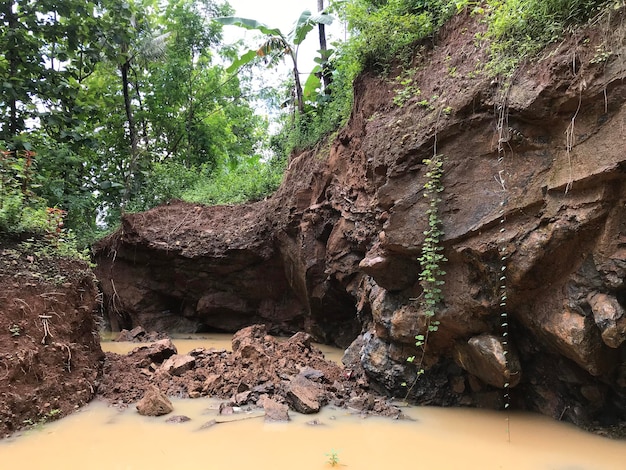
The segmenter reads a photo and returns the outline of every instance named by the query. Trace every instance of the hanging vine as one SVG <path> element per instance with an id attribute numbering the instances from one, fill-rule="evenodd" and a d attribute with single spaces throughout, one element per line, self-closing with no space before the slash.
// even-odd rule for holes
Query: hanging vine
<path id="1" fill-rule="evenodd" d="M 443 161 L 442 156 L 434 153 L 433 157 L 424 161 L 428 169 L 424 186 L 424 197 L 428 199 L 428 208 L 426 212 L 428 219 L 428 227 L 424 232 L 425 237 L 422 247 L 421 254 L 418 259 L 422 269 L 419 275 L 419 279 L 423 290 L 422 297 L 423 312 L 426 318 L 426 327 L 424 333 L 415 336 L 416 345 L 421 351 L 419 359 L 414 356 L 409 357 L 406 361 L 417 364 L 417 375 L 416 380 L 408 391 L 407 397 L 420 375 L 424 373 L 423 365 L 427 343 L 430 333 L 437 331 L 440 322 L 434 319 L 435 314 L 443 299 L 442 287 L 445 283 L 444 279 L 445 273 L 441 265 L 447 260 L 443 253 L 443 248 L 440 243 L 444 233 L 439 209 L 441 198 L 440 193 L 444 190 L 442 181 L 443 171 Z"/>

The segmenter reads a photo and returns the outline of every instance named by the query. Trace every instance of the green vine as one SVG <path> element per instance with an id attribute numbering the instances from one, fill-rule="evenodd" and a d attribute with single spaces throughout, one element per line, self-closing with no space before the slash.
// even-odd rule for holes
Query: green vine
<path id="1" fill-rule="evenodd" d="M 409 363 L 417 363 L 417 378 L 424 373 L 423 363 L 425 355 L 425 348 L 430 334 L 438 330 L 440 322 L 434 319 L 437 310 L 443 300 L 442 287 L 445 283 L 444 279 L 445 273 L 441 265 L 447 260 L 443 254 L 443 246 L 441 246 L 441 240 L 444 234 L 439 209 L 441 198 L 440 193 L 444 190 L 442 181 L 443 171 L 443 163 L 442 156 L 435 153 L 432 158 L 424 161 L 428 169 L 424 186 L 424 197 L 428 199 L 429 204 L 426 213 L 428 217 L 428 227 L 424 232 L 425 237 L 422 247 L 421 254 L 418 259 L 422 269 L 419 278 L 423 290 L 422 299 L 423 312 L 426 318 L 426 326 L 424 334 L 415 335 L 416 345 L 422 351 L 418 361 L 414 355 L 406 359 Z"/>

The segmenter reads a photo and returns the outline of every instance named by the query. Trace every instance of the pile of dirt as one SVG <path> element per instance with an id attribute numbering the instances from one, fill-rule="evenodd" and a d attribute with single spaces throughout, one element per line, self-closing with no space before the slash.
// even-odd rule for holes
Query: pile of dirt
<path id="1" fill-rule="evenodd" d="M 96 321 L 98 310 L 96 281 L 88 265 L 82 261 L 43 257 L 14 244 L 3 243 L 0 255 L 3 261 L 0 267 L 0 438 L 23 427 L 56 419 L 69 414 L 92 399 L 95 393 L 103 356 L 98 337 Z"/>
<path id="2" fill-rule="evenodd" d="M 156 388 L 168 396 L 183 398 L 210 396 L 229 400 L 232 405 L 262 405 L 266 398 L 272 398 L 274 402 L 287 404 L 292 410 L 304 413 L 314 413 L 327 404 L 349 409 L 355 412 L 399 417 L 400 411 L 385 399 L 372 393 L 362 370 L 342 367 L 325 359 L 323 353 L 311 344 L 311 336 L 305 333 L 297 333 L 284 342 L 268 335 L 265 326 L 254 325 L 238 331 L 233 338 L 233 351 L 198 348 L 185 355 L 178 355 L 175 346 L 167 339 L 135 348 L 127 356 L 107 352 L 103 378 L 98 388 L 98 395 L 114 405 L 125 406 L 141 399 L 146 392 Z"/>

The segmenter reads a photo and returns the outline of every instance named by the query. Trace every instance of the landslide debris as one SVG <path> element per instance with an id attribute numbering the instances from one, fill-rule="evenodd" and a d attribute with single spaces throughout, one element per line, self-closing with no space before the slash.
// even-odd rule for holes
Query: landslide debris
<path id="1" fill-rule="evenodd" d="M 315 413 L 323 406 L 328 404 L 362 413 L 399 417 L 399 409 L 389 404 L 388 400 L 370 391 L 367 380 L 362 371 L 344 368 L 325 359 L 323 353 L 313 345 L 311 335 L 300 332 L 282 342 L 271 336 L 263 325 L 254 325 L 238 331 L 232 339 L 232 351 L 198 348 L 185 355 L 179 355 L 173 343 L 167 339 L 137 347 L 126 355 L 107 352 L 102 380 L 98 388 L 98 396 L 117 406 L 126 406 L 143 398 L 147 393 L 151 396 L 159 392 L 170 397 L 191 398 L 210 396 L 228 400 L 231 406 L 253 405 L 278 410 L 286 404 L 292 410 L 302 413 Z"/>

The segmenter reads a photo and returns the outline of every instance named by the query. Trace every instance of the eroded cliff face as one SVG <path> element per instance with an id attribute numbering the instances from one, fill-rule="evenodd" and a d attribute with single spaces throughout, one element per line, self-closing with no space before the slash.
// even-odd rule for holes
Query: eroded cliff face
<path id="1" fill-rule="evenodd" d="M 416 368 L 405 359 L 423 352 L 415 346 L 415 335 L 423 334 L 427 320 L 420 302 L 419 257 L 427 223 L 424 185 L 427 179 L 425 162 L 436 151 L 444 160 L 442 216 L 444 231 L 445 272 L 444 304 L 436 317 L 440 328 L 429 336 L 424 355 L 424 372 L 411 389 L 411 396 L 423 404 L 501 406 L 507 388 L 513 404 L 581 424 L 618 422 L 626 419 L 626 165 L 626 32 L 622 10 L 605 17 L 544 53 L 543 58 L 519 69 L 508 88 L 479 71 L 487 59 L 474 34 L 482 26 L 473 18 L 458 16 L 442 32 L 434 47 L 420 48 L 411 70 L 413 83 L 421 92 L 400 106 L 392 102 L 399 85 L 393 79 L 363 75 L 355 85 L 355 106 L 349 123 L 332 142 L 292 157 L 283 185 L 271 199 L 244 206 L 203 207 L 177 202 L 125 218 L 121 230 L 98 245 L 98 273 L 105 295 L 110 323 L 114 328 L 136 326 L 181 331 L 228 330 L 263 321 L 273 333 L 304 329 L 320 340 L 346 346 L 354 340 L 347 353 L 348 367 L 363 367 L 371 380 L 390 393 L 404 395 L 417 376 Z M 503 309 L 508 316 L 503 337 Z"/>

